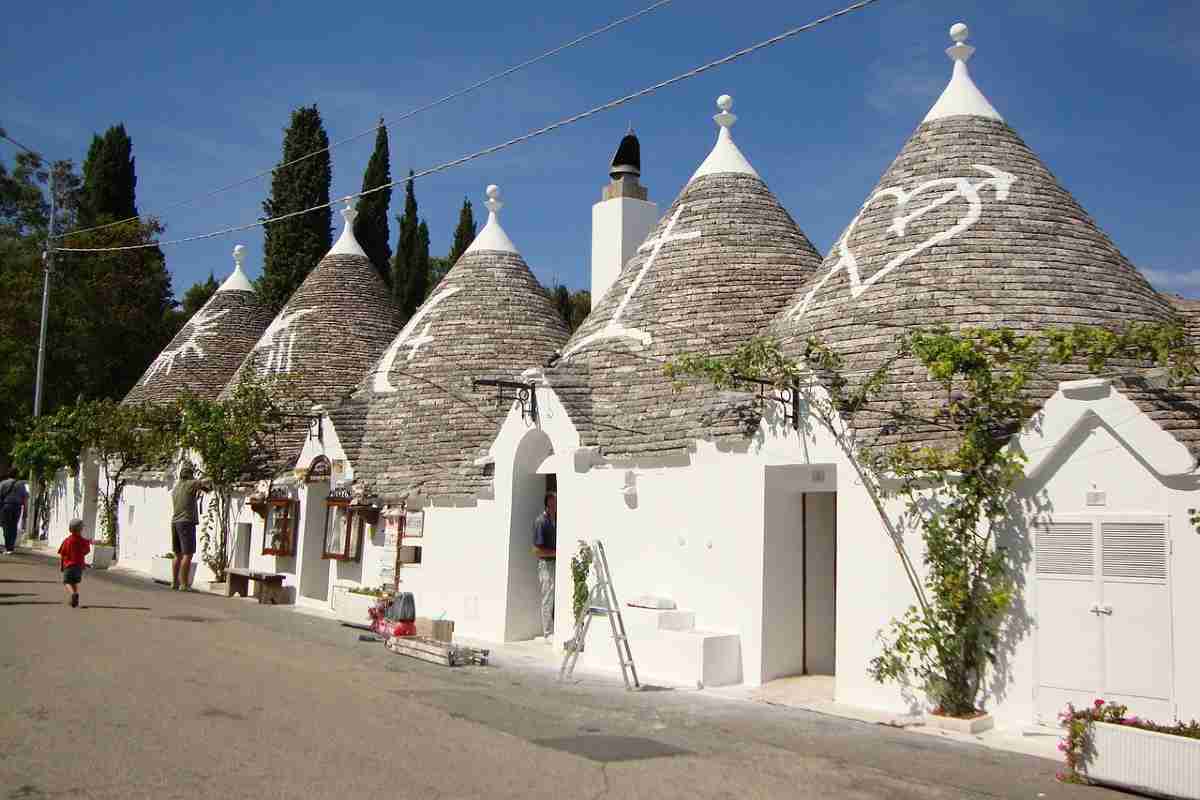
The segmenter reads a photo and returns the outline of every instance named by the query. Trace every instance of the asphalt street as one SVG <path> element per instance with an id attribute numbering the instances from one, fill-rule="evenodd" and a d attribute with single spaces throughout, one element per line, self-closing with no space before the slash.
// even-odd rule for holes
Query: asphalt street
<path id="1" fill-rule="evenodd" d="M 669 690 L 629 693 L 605 680 L 561 685 L 549 673 L 499 663 L 486 667 L 440 667 L 389 653 L 381 645 L 359 641 L 360 631 L 288 610 L 205 594 L 180 594 L 128 574 L 87 571 L 79 609 L 68 608 L 56 564 L 43 557 L 25 554 L 0 559 L 0 800 L 48 798 L 338 798 L 557 798 L 564 800 L 611 798 L 999 798 L 1116 797 L 1103 789 L 1057 784 L 1052 762 L 803 711 Z"/>

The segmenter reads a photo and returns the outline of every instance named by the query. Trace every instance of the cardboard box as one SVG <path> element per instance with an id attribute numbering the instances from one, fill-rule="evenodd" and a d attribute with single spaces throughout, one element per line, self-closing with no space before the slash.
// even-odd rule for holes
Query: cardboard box
<path id="1" fill-rule="evenodd" d="M 434 620 L 424 617 L 417 617 L 415 623 L 417 635 L 443 642 L 451 642 L 453 638 L 454 622 L 446 619 Z"/>

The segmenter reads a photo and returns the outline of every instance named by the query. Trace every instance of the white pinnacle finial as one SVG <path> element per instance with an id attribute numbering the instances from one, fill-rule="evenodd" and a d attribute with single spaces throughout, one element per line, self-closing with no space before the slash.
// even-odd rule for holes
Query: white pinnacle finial
<path id="1" fill-rule="evenodd" d="M 975 52 L 975 48 L 965 43 L 969 35 L 969 28 L 964 22 L 957 22 L 950 29 L 949 34 L 952 40 L 955 44 L 946 49 L 946 53 L 955 61 L 965 62 L 970 59 L 971 55 Z"/>
<path id="2" fill-rule="evenodd" d="M 467 249 L 466 253 L 485 250 L 517 253 L 517 250 L 499 223 L 498 214 L 504 204 L 501 199 L 501 191 L 497 185 L 491 184 L 486 187 L 485 193 L 487 198 L 485 205 L 489 211 L 488 220 Z"/>
<path id="3" fill-rule="evenodd" d="M 504 205 L 500 198 L 501 196 L 500 188 L 496 184 L 487 185 L 486 192 L 487 200 L 485 204 L 491 215 L 496 214 Z"/>
<path id="4" fill-rule="evenodd" d="M 702 176 L 723 173 L 735 173 L 748 174 L 757 177 L 757 173 L 732 140 L 730 129 L 739 118 L 729 110 L 733 107 L 733 98 L 728 94 L 722 94 L 715 100 L 720 112 L 712 117 L 719 127 L 717 142 L 708 156 L 693 175 L 691 181 Z"/>
<path id="5" fill-rule="evenodd" d="M 366 256 L 354 234 L 354 223 L 358 213 L 355 207 L 355 198 L 345 197 L 346 206 L 341 212 L 345 222 L 343 231 L 337 241 L 329 252 L 330 255 L 337 254 Z"/>
<path id="6" fill-rule="evenodd" d="M 253 291 L 253 287 L 243 271 L 243 265 L 246 249 L 244 245 L 238 244 L 233 249 L 233 256 L 235 263 L 235 268 L 233 272 L 219 288 L 218 291 Z"/>
<path id="7" fill-rule="evenodd" d="M 954 44 L 945 51 L 954 63 L 952 77 L 942 94 L 926 116 L 924 122 L 955 116 L 977 116 L 1002 121 L 1003 119 L 974 83 L 967 68 L 967 62 L 975 51 L 973 46 L 965 44 L 970 32 L 966 23 L 959 22 L 950 27 L 949 34 Z"/>
<path id="8" fill-rule="evenodd" d="M 721 112 L 713 116 L 714 121 L 724 129 L 730 128 L 737 120 L 737 116 L 730 111 L 733 104 L 733 98 L 727 94 L 723 94 L 717 98 L 716 103 Z"/>

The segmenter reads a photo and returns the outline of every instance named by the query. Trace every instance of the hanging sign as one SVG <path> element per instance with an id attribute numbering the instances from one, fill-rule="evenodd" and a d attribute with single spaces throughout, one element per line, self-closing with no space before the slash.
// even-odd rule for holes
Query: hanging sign
<path id="1" fill-rule="evenodd" d="M 331 462 L 326 456 L 320 455 L 315 458 L 311 464 L 305 476 L 305 481 L 309 483 L 315 482 L 328 481 L 332 473 Z"/>
<path id="2" fill-rule="evenodd" d="M 405 515 L 403 534 L 404 538 L 414 538 L 423 536 L 424 519 L 424 510 L 418 510 L 416 511 L 408 511 Z"/>

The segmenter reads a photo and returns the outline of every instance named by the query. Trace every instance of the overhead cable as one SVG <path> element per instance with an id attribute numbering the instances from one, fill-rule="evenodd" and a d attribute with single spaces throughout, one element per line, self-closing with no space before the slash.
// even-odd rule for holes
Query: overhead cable
<path id="1" fill-rule="evenodd" d="M 390 123 L 384 125 L 381 117 L 380 123 L 364 131 L 334 142 L 326 147 L 258 172 L 246 178 L 218 188 L 199 196 L 164 206 L 163 211 L 191 204 L 207 199 L 227 190 L 234 189 L 323 153 L 376 132 L 381 128 L 386 129 L 412 117 L 470 93 L 622 25 L 635 20 L 673 1 L 671 0 L 658 0 L 649 6 L 582 35 L 543 53 L 426 104 L 405 112 Z M 109 227 L 140 219 L 140 215 L 62 234 L 58 238 L 63 238 Z"/>
<path id="2" fill-rule="evenodd" d="M 587 118 L 620 106 L 680 82 L 684 81 L 815 28 L 820 25 L 874 4 L 879 0 L 860 0 L 847 7 L 705 64 L 637 91 L 498 144 L 414 173 L 408 176 L 371 189 L 352 194 L 309 208 L 269 218 L 179 239 L 116 247 L 98 248 L 55 248 L 60 252 L 109 252 L 142 249 L 179 244 L 213 238 L 262 226 L 334 206 L 338 203 L 351 200 L 402 184 L 412 180 L 449 169 L 528 141 Z"/>

